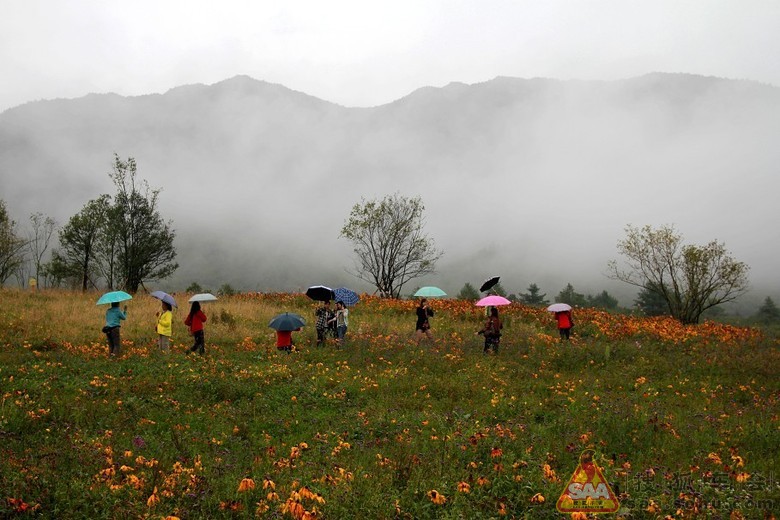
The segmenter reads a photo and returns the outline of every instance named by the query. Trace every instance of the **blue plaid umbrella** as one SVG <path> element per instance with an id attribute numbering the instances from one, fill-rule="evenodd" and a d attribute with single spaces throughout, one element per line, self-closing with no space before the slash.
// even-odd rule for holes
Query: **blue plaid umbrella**
<path id="1" fill-rule="evenodd" d="M 359 302 L 359 298 L 358 294 L 354 291 L 350 289 L 343 287 L 338 288 L 333 290 L 336 301 L 342 301 L 345 305 L 350 306 L 354 306 Z"/>

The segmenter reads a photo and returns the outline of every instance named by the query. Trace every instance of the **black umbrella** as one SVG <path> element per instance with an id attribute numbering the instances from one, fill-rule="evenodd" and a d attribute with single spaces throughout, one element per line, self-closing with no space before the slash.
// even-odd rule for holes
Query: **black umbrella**
<path id="1" fill-rule="evenodd" d="M 316 286 L 312 286 L 308 288 L 305 294 L 310 298 L 316 301 L 329 301 L 335 298 L 334 292 L 331 288 L 321 285 Z"/>
<path id="2" fill-rule="evenodd" d="M 493 287 L 499 282 L 500 276 L 496 276 L 486 280 L 481 286 L 479 290 L 483 292 L 487 291 Z"/>
<path id="3" fill-rule="evenodd" d="M 278 331 L 291 331 L 299 329 L 305 325 L 305 320 L 300 315 L 293 313 L 286 312 L 274 317 L 269 323 L 269 327 L 270 327 Z"/>

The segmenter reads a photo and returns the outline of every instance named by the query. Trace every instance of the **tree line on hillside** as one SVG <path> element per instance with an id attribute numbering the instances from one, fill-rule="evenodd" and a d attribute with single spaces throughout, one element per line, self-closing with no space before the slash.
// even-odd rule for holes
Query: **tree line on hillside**
<path id="1" fill-rule="evenodd" d="M 177 269 L 173 224 L 162 218 L 156 206 L 160 189 L 151 189 L 147 183 L 137 178 L 137 165 L 133 158 L 123 160 L 115 153 L 110 176 L 116 189 L 114 196 L 104 194 L 89 202 L 58 231 L 59 247 L 51 248 L 50 261 L 43 262 L 58 224 L 39 212 L 30 216 L 30 227 L 25 236 L 18 234 L 15 221 L 9 216 L 4 202 L 0 199 L 0 286 L 13 275 L 22 287 L 26 279 L 42 281 L 42 286 L 123 289 L 134 293 L 148 281 L 164 279 Z M 625 264 L 609 263 L 609 277 L 640 288 L 635 306 L 647 315 L 668 314 L 685 324 L 696 324 L 703 314 L 747 292 L 747 264 L 734 260 L 721 242 L 713 241 L 703 246 L 684 244 L 681 235 L 671 226 L 636 228 L 628 225 L 625 238 L 618 242 L 618 250 L 626 259 Z M 395 193 L 380 200 L 364 200 L 354 205 L 339 234 L 352 242 L 356 261 L 352 274 L 374 286 L 382 297 L 400 298 L 402 289 L 410 280 L 435 272 L 436 263 L 444 254 L 424 231 L 424 206 L 420 197 L 405 197 Z M 570 282 L 555 298 L 556 302 L 615 310 L 619 302 L 606 291 L 586 296 L 575 291 Z M 548 301 L 535 283 L 515 300 L 532 305 L 543 305 Z M 760 311 L 762 320 L 774 320 L 779 312 L 768 297 Z M 466 283 L 459 296 L 472 299 L 477 290 Z"/>
<path id="2" fill-rule="evenodd" d="M 697 324 L 704 312 L 736 299 L 748 290 L 747 264 L 734 260 L 721 242 L 713 241 L 703 246 L 684 244 L 681 235 L 671 226 L 635 228 L 629 225 L 626 229 L 626 237 L 618 243 L 618 250 L 626 259 L 625 266 L 613 261 L 609 264 L 610 277 L 640 288 L 638 304 L 650 312 L 663 310 L 684 324 Z M 355 275 L 373 284 L 382 296 L 399 297 L 403 286 L 411 279 L 434 272 L 436 263 L 443 253 L 435 248 L 433 239 L 424 233 L 424 207 L 419 197 L 409 198 L 396 194 L 377 201 L 364 201 L 354 206 L 340 234 L 353 243 L 356 258 Z M 568 284 L 556 299 L 574 305 L 590 305 L 608 308 L 617 308 L 617 300 L 605 291 L 598 295 L 585 297 Z M 539 304 L 545 300 L 534 283 L 521 298 Z M 474 296 L 473 286 L 468 285 L 460 292 L 464 296 Z"/>
<path id="3" fill-rule="evenodd" d="M 61 287 L 80 288 L 84 291 L 103 287 L 110 290 L 121 289 L 134 293 L 147 281 L 163 279 L 173 273 L 178 266 L 173 242 L 175 235 L 171 222 L 162 218 L 156 205 L 160 189 L 151 189 L 147 183 L 138 178 L 136 161 L 132 158 L 123 161 L 115 154 L 110 176 L 116 189 L 114 196 L 104 194 L 87 202 L 82 209 L 57 231 L 58 247 L 52 247 L 52 240 L 57 230 L 57 222 L 39 212 L 30 216 L 30 229 L 25 234 L 17 232 L 17 223 L 9 216 L 4 202 L 0 200 L 0 285 L 14 275 L 19 285 L 24 286 L 26 282 L 45 287 Z M 46 252 L 50 252 L 49 261 L 44 261 Z"/>

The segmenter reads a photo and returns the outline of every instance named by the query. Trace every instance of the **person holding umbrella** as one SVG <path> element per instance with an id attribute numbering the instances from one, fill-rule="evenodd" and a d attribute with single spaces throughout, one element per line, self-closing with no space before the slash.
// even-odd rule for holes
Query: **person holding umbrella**
<path id="1" fill-rule="evenodd" d="M 194 339 L 194 343 L 189 352 L 197 352 L 202 355 L 205 353 L 204 322 L 208 321 L 205 313 L 201 310 L 200 301 L 192 301 L 190 311 L 183 323 L 189 327 L 190 332 Z"/>
<path id="2" fill-rule="evenodd" d="M 571 329 L 574 325 L 574 323 L 571 312 L 571 305 L 564 303 L 556 303 L 547 307 L 547 310 L 554 313 L 561 340 L 569 340 Z"/>
<path id="3" fill-rule="evenodd" d="M 275 330 L 277 334 L 277 349 L 281 351 L 285 351 L 289 354 L 292 350 L 294 344 L 292 338 L 292 332 L 301 330 L 305 323 L 302 317 L 294 313 L 286 312 L 276 316 L 269 322 L 269 326 Z"/>
<path id="4" fill-rule="evenodd" d="M 418 345 L 424 334 L 431 342 L 433 338 L 430 331 L 430 325 L 429 318 L 433 317 L 434 313 L 432 309 L 429 308 L 426 298 L 422 298 L 416 310 L 417 321 L 416 324 L 416 337 Z"/>
<path id="5" fill-rule="evenodd" d="M 126 320 L 127 314 L 127 305 L 120 309 L 118 301 L 114 301 L 106 312 L 105 319 L 106 323 L 103 330 L 107 337 L 109 352 L 110 357 L 119 357 L 121 353 L 121 334 L 120 336 L 121 321 Z"/>
<path id="6" fill-rule="evenodd" d="M 166 353 L 170 353 L 170 339 L 172 335 L 172 308 L 171 304 L 165 301 L 161 301 L 162 312 L 156 312 L 157 320 L 155 330 L 158 335 L 158 342 L 160 351 Z"/>
<path id="7" fill-rule="evenodd" d="M 499 318 L 499 315 L 497 307 L 491 306 L 489 309 L 489 315 L 483 329 L 477 332 L 478 336 L 480 334 L 484 335 L 484 348 L 483 352 L 486 354 L 491 350 L 497 354 L 500 342 L 501 332 L 503 326 Z"/>
<path id="8" fill-rule="evenodd" d="M 323 346 L 326 340 L 326 335 L 331 321 L 334 317 L 334 314 L 330 307 L 330 300 L 325 300 L 322 306 L 316 310 L 315 315 L 316 319 L 315 323 L 315 327 L 317 335 L 317 339 L 316 346 Z"/>
<path id="9" fill-rule="evenodd" d="M 571 329 L 573 325 L 573 321 L 570 310 L 566 310 L 564 311 L 555 312 L 555 316 L 557 323 L 561 340 L 570 340 L 570 335 Z"/>
<path id="10" fill-rule="evenodd" d="M 348 316 L 349 312 L 343 301 L 337 301 L 335 315 L 330 321 L 335 324 L 337 342 L 340 347 L 343 344 L 345 335 L 348 327 Z"/>

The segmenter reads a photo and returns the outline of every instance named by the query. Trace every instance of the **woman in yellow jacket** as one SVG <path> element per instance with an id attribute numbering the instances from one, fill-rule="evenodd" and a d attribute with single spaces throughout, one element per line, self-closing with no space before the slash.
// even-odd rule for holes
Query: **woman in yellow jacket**
<path id="1" fill-rule="evenodd" d="M 159 347 L 161 351 L 166 353 L 170 351 L 170 340 L 172 333 L 172 308 L 170 304 L 162 301 L 162 312 L 157 312 L 157 319 L 156 330 L 158 337 Z"/>

